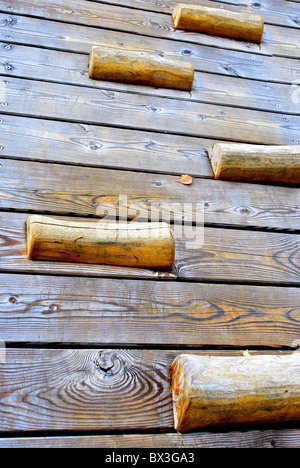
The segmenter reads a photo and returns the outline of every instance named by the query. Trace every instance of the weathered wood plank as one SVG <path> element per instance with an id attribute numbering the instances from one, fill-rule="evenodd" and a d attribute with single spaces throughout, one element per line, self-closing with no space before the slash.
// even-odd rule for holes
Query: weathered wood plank
<path id="1" fill-rule="evenodd" d="M 67 163 L 85 166 L 133 170 L 155 173 L 162 173 L 180 175 L 184 172 L 193 176 L 213 178 L 211 166 L 207 154 L 207 150 L 214 140 L 172 135 L 163 133 L 145 132 L 128 129 L 120 129 L 116 132 L 114 128 L 38 119 L 34 119 L 8 115 L 2 116 L 0 124 L 1 132 L 1 154 L 6 157 L 51 162 Z"/>
<path id="2" fill-rule="evenodd" d="M 185 224 L 193 220 L 201 225 L 204 217 L 205 224 L 273 228 L 288 230 L 295 230 L 300 228 L 300 209 L 297 205 L 300 188 L 272 186 L 195 178 L 192 185 L 186 186 L 178 183 L 178 177 L 155 174 L 151 174 L 52 164 L 4 159 L 0 159 L 1 169 L 0 198 L 1 208 L 8 209 L 58 214 L 102 217 L 107 210 L 111 216 L 119 214 L 130 219 L 139 218 L 157 220 L 159 215 L 182 222 L 182 216 L 185 215 Z"/>
<path id="3" fill-rule="evenodd" d="M 35 430 L 105 430 L 114 431 L 116 427 L 120 430 L 162 429 L 173 430 L 173 417 L 170 392 L 169 367 L 172 361 L 181 351 L 137 350 L 108 350 L 94 349 L 84 350 L 22 349 L 6 349 L 6 363 L 1 365 L 0 382 L 0 427 L 1 432 Z M 208 354 L 207 350 L 201 354 Z"/>
<path id="4" fill-rule="evenodd" d="M 160 272 L 152 270 L 146 270 L 99 265 L 77 264 L 58 262 L 35 262 L 27 260 L 25 224 L 28 215 L 23 213 L 0 213 L 0 271 L 5 272 L 28 273 L 62 275 L 105 277 L 164 279 L 172 280 L 176 278 L 199 281 L 250 282 L 257 284 L 278 283 L 289 285 L 298 285 L 300 280 L 299 263 L 299 235 L 262 232 L 250 232 L 241 230 L 205 228 L 203 246 L 195 249 L 184 240 L 175 236 L 176 245 L 175 262 L 172 272 Z M 201 238 L 203 233 L 201 226 L 194 233 Z"/>
<path id="5" fill-rule="evenodd" d="M 93 356 L 93 350 L 86 351 L 82 350 L 76 355 L 77 351 L 27 350 L 8 350 L 8 358 L 13 354 L 14 358 L 10 362 L 1 385 L 0 396 L 1 401 L 0 420 L 4 421 L 3 430 L 13 431 L 28 430 L 106 430 L 113 431 L 117 429 L 171 429 L 173 423 L 169 398 L 168 376 L 163 373 L 171 361 L 171 352 L 161 355 L 159 351 L 155 355 L 157 359 L 147 355 L 145 359 L 143 354 L 131 357 L 131 350 L 122 355 L 99 355 L 97 350 Z M 110 164 L 106 167 L 124 168 L 126 163 L 127 168 L 152 172 L 151 166 L 155 167 L 155 172 L 161 172 L 177 174 L 184 172 L 206 177 L 210 177 L 204 150 L 209 139 L 201 139 L 183 136 L 184 140 L 179 136 L 166 135 L 155 128 L 152 133 L 143 130 L 148 127 L 140 126 L 141 130 L 117 129 L 90 125 L 87 117 L 87 123 L 58 122 L 9 116 L 9 106 L 3 106 L 2 110 L 6 113 L 3 118 L 3 127 L 16 121 L 20 124 L 17 149 L 20 158 L 36 159 L 43 161 L 59 162 L 59 156 L 63 157 L 63 162 L 68 163 L 86 165 L 85 156 L 89 155 L 87 164 L 94 166 Z M 258 327 L 253 343 L 266 341 L 285 344 L 295 346 L 295 338 L 298 344 L 298 323 L 297 316 L 299 299 L 292 307 L 288 302 L 286 309 L 283 304 L 285 297 L 287 302 L 294 298 L 294 292 L 298 295 L 298 288 L 256 287 L 250 286 L 251 293 L 245 297 L 246 286 L 226 287 L 226 304 L 224 304 L 224 285 L 217 285 L 217 289 L 211 285 L 197 285 L 185 283 L 177 289 L 177 283 L 161 283 L 150 281 L 125 281 L 132 296 L 128 296 L 122 286 L 118 291 L 118 297 L 124 301 L 123 307 L 138 303 L 137 312 L 142 319 L 139 323 L 138 331 L 141 341 L 143 337 L 143 324 L 148 323 L 149 329 L 146 333 L 145 337 L 151 341 L 150 331 L 161 333 L 161 342 L 163 339 L 162 330 L 157 332 L 155 318 L 165 323 L 165 315 L 160 312 L 166 308 L 174 313 L 168 315 L 169 323 L 174 321 L 183 330 L 185 319 L 193 326 L 199 310 L 194 304 L 199 304 L 197 295 L 194 302 L 188 297 L 197 291 L 208 300 L 208 291 L 213 298 L 217 294 L 226 316 L 226 330 L 230 329 L 227 339 L 238 339 L 243 347 L 245 343 L 245 330 L 235 328 L 240 317 L 252 330 L 252 324 L 247 321 L 251 315 Z M 208 228 L 205 250 L 194 252 L 177 242 L 179 253 L 175 269 L 170 275 L 170 280 L 177 276 L 188 279 L 204 278 L 208 282 L 212 277 L 218 280 L 262 282 L 283 282 L 287 284 L 299 284 L 299 269 L 298 262 L 299 242 L 297 237 L 291 234 L 239 231 Z M 99 336 L 101 336 L 100 321 L 109 315 L 108 307 L 98 295 L 95 309 L 89 308 L 95 306 L 95 298 L 91 295 L 82 302 L 77 300 L 81 284 L 86 281 L 96 289 L 95 279 L 73 278 L 64 278 L 66 290 L 60 289 L 60 296 L 55 296 L 52 286 L 58 283 L 59 277 L 49 277 L 48 290 L 44 290 L 44 277 L 40 279 L 35 276 L 26 277 L 27 282 L 21 284 L 22 275 L 15 279 L 14 275 L 6 275 L 11 282 L 6 284 L 7 288 L 16 287 L 18 283 L 23 292 L 17 298 L 16 291 L 5 299 L 11 309 L 3 311 L 3 323 L 14 341 L 16 328 L 21 333 L 21 326 L 25 317 L 30 320 L 25 324 L 34 340 L 42 339 L 46 328 L 46 322 L 50 324 L 53 317 L 59 324 L 57 334 L 68 326 L 64 318 L 80 320 L 86 323 L 88 337 L 91 332 L 91 310 L 97 318 L 98 339 L 95 343 L 100 343 Z M 197 45 L 191 42 L 189 46 L 177 39 L 164 41 L 163 53 L 172 56 L 179 54 L 188 61 L 193 53 L 201 72 L 197 75 L 202 78 L 207 99 L 213 99 L 216 85 L 210 91 L 208 78 L 201 68 L 201 64 L 206 66 L 208 72 L 219 73 L 233 76 L 241 73 L 249 78 L 290 83 L 295 83 L 298 77 L 297 60 L 267 56 L 275 47 L 275 53 L 290 54 L 297 58 L 296 46 L 298 41 L 296 33 L 293 41 L 291 33 L 287 31 L 286 45 L 283 44 L 282 28 L 270 27 L 264 48 L 251 55 L 252 45 L 240 44 L 246 52 L 241 52 L 217 48 L 215 42 L 211 43 L 212 47 Z M 68 178 L 76 178 L 75 170 L 69 174 L 69 166 L 60 176 L 58 171 L 52 175 L 58 176 L 55 192 L 49 187 L 47 178 L 51 176 L 50 165 L 45 164 L 45 172 L 38 171 L 38 186 L 35 188 L 34 170 L 23 170 L 18 162 L 18 166 L 22 173 L 19 178 L 10 178 L 5 176 L 1 187 L 0 203 L 5 209 L 40 210 L 43 205 L 50 212 L 57 212 L 58 202 L 63 204 L 62 212 L 89 215 L 95 215 L 93 206 L 95 191 L 102 191 L 102 186 L 107 194 L 111 187 L 126 187 L 121 182 L 124 172 L 119 171 L 118 178 L 111 177 L 105 182 L 105 175 L 91 177 L 92 170 L 79 174 L 84 178 L 75 183 L 75 188 L 82 186 L 78 193 L 72 192 L 74 185 L 69 183 L 65 192 L 63 187 Z M 22 43 L 21 37 L 30 44 L 47 48 L 77 51 L 87 54 L 92 41 L 98 36 L 100 41 L 109 40 L 112 34 L 120 43 L 125 38 L 133 49 L 139 37 L 128 28 L 128 33 L 100 29 L 96 23 L 94 28 L 69 24 L 62 19 L 54 22 L 26 17 L 19 17 L 18 24 L 7 20 L 15 10 L 8 10 L 1 28 L 5 61 L 3 71 L 6 74 L 12 73 L 4 67 L 17 64 L 15 74 L 25 70 L 29 78 L 35 78 L 33 74 L 33 62 L 16 57 L 15 63 L 7 58 L 10 51 L 21 53 L 21 49 L 5 49 L 11 42 Z M 225 223 L 215 203 L 214 196 L 211 192 L 218 186 L 206 184 L 201 189 L 201 202 L 209 213 L 209 223 L 215 223 L 215 215 L 219 224 L 235 223 L 250 227 L 253 222 L 256 227 L 273 227 L 281 229 L 294 229 L 299 227 L 299 216 L 296 210 L 298 191 L 285 192 L 284 187 L 273 188 L 265 186 L 258 190 L 257 198 L 263 191 L 267 191 L 262 203 L 265 210 L 261 211 L 262 206 L 257 207 L 257 199 L 249 193 L 250 185 L 239 185 L 239 189 L 232 195 L 227 194 L 225 212 L 227 211 Z M 42 262 L 34 267 L 30 266 L 24 257 L 24 225 L 19 222 L 27 217 L 26 213 L 20 214 L 5 213 L 6 218 L 2 218 L 0 240 L 0 270 L 8 271 L 57 274 L 86 275 L 86 265 L 76 265 L 76 271 L 73 265 L 57 265 Z M 141 205 L 143 199 L 139 197 L 139 192 L 146 180 L 146 186 L 161 190 L 156 201 L 168 198 L 175 191 L 180 200 L 186 200 L 183 189 L 189 190 L 197 185 L 197 194 L 200 187 L 196 179 L 191 187 L 181 187 L 173 177 L 162 178 L 151 175 L 151 181 L 142 174 L 136 192 L 138 196 L 137 205 Z M 146 270 L 138 271 L 110 267 L 94 266 L 87 273 L 92 276 L 114 276 L 151 279 L 168 279 L 168 276 L 157 276 L 156 272 Z M 265 444 L 270 447 L 269 432 L 260 432 L 246 442 L 247 433 L 226 434 L 222 438 L 215 438 L 215 442 L 246 444 Z M 48 153 L 43 154 L 43 148 L 38 148 L 37 155 L 32 155 L 35 149 L 33 145 L 22 152 L 22 132 L 26 132 L 27 140 L 36 143 L 44 140 L 44 147 L 48 145 Z M 143 36 L 143 43 L 139 46 L 152 48 L 155 41 L 155 49 L 160 55 L 162 46 L 159 47 L 160 33 L 158 29 L 152 37 Z M 16 157 L 13 153 L 12 129 L 8 130 L 4 141 L 2 153 L 6 157 Z M 128 155 L 131 147 L 136 148 L 141 157 L 138 162 L 133 154 L 130 163 L 121 161 L 126 157 L 126 152 L 116 144 L 118 139 L 125 145 Z M 279 438 L 273 437 L 271 444 L 294 444 L 299 439 L 297 435 L 290 438 L 280 432 Z M 29 94 L 34 102 L 38 95 L 39 106 L 48 105 L 45 90 L 39 89 L 37 94 L 28 87 Z M 255 98 L 251 97 L 250 90 L 260 89 L 263 97 L 263 86 L 249 83 L 249 90 L 243 87 L 242 92 L 248 93 L 248 105 L 256 107 Z M 169 301 L 158 306 L 154 301 L 156 292 L 153 288 L 157 283 L 161 296 L 167 289 Z M 40 48 L 36 50 L 40 63 L 44 62 L 47 69 L 51 68 L 48 51 L 41 52 Z M 64 314 L 59 314 L 55 307 L 47 312 L 51 304 L 46 301 L 60 297 Z M 289 100 L 287 95 L 282 93 L 281 102 L 275 103 L 283 106 L 274 110 L 288 113 Z M 185 295 L 183 308 L 189 311 L 187 318 L 180 313 L 178 296 L 183 287 Z M 24 20 L 33 25 L 39 24 L 39 32 L 35 37 L 29 38 L 31 26 L 27 29 L 22 26 Z M 127 332 L 134 338 L 133 316 L 126 312 Z M 151 160 L 153 145 L 159 151 L 161 159 L 165 154 L 170 158 L 166 161 Z M 10 188 L 13 180 L 21 184 L 17 189 L 16 194 L 17 204 L 15 209 Z M 187 170 L 181 171 L 180 166 L 188 155 L 188 151 L 192 152 L 192 160 Z M 126 181 L 134 187 L 131 194 L 133 198 L 136 188 L 136 178 L 140 174 L 130 174 Z M 207 337 L 210 333 L 201 322 L 197 339 Z M 40 280 L 40 289 L 32 293 L 31 300 L 27 292 L 36 280 Z M 272 109 L 278 88 L 272 87 L 271 93 L 272 101 L 266 105 Z M 238 102 L 238 92 L 229 98 L 228 106 Z M 216 198 L 222 197 L 228 186 L 217 190 Z M 278 301 L 279 306 L 271 311 L 271 301 L 275 297 Z M 235 81 L 231 77 L 224 82 L 231 89 Z M 218 328 L 217 335 L 223 343 L 225 333 Z M 102 156 L 103 162 L 96 159 L 100 151 L 100 144 L 104 150 Z M 107 290 L 112 287 L 109 280 L 101 280 Z M 7 318 L 16 313 L 18 317 L 16 321 L 9 322 Z M 263 321 L 267 316 L 271 324 L 270 330 L 266 332 L 268 325 Z M 73 121 L 74 111 L 70 105 L 67 110 Z M 146 444 L 159 443 L 155 438 L 150 441 L 150 433 Z M 283 21 L 295 21 L 292 17 L 284 16 Z M 279 219 L 282 213 L 284 214 L 279 227 L 275 218 Z M 257 290 L 265 291 L 262 298 L 256 294 Z M 77 84 L 86 86 L 79 75 Z M 107 160 L 114 151 L 115 157 L 113 162 Z M 237 296 L 240 302 L 238 306 L 232 305 Z M 51 134 L 50 143 L 46 141 L 47 131 Z M 275 44 L 277 30 L 279 34 L 279 45 Z M 187 100 L 193 101 L 197 95 L 187 96 Z M 71 283 L 77 287 L 74 298 Z M 82 307 L 79 318 L 77 314 L 79 303 Z M 300 125 L 294 120 L 292 126 L 296 129 Z M 20 305 L 19 298 L 22 298 L 23 309 L 17 309 Z M 207 445 L 213 445 L 213 440 L 206 439 Z M 126 442 L 135 446 L 137 439 Z M 80 68 L 75 65 L 74 72 L 76 76 Z M 201 52 L 209 51 L 205 57 L 201 58 Z M 272 128 L 278 128 L 273 119 L 271 123 Z M 76 149 L 76 154 L 72 156 L 72 144 Z M 205 44 L 209 44 L 210 38 L 203 38 Z M 254 123 L 251 127 L 251 133 L 256 132 Z M 197 168 L 197 158 L 200 160 L 201 169 Z M 99 186 L 93 187 L 91 183 L 103 183 Z M 55 199 L 58 190 L 58 200 L 50 199 L 53 194 Z M 131 416 L 126 420 L 125 409 Z M 86 148 L 84 155 L 80 153 L 82 147 Z M 41 293 L 42 299 L 37 299 L 37 292 Z M 115 285 L 124 281 L 112 280 Z M 172 161 L 174 153 L 177 153 L 176 161 Z M 112 317 L 116 321 L 117 315 L 113 311 Z M 136 289 L 135 283 L 144 285 Z M 152 28 L 158 27 L 153 23 L 148 26 Z M 231 43 L 226 43 L 226 47 L 232 48 Z M 80 57 L 77 53 L 74 57 L 80 61 Z M 151 291 L 150 302 L 146 299 Z M 87 97 L 80 94 L 79 100 Z M 148 164 L 145 169 L 145 161 L 148 157 Z M 40 332 L 37 323 L 42 323 Z M 77 4 L 82 7 L 82 3 L 76 0 Z M 29 129 L 32 122 L 37 124 Z M 299 141 L 299 133 L 294 138 Z M 7 161 L 2 160 L 2 168 Z M 266 313 L 266 303 L 270 308 Z M 46 310 L 46 314 L 42 314 L 41 309 Z M 63 147 L 66 151 L 60 156 Z M 65 12 L 66 17 L 73 15 Z M 282 139 L 282 134 L 278 132 L 278 136 Z M 29 321 L 33 330 L 29 330 Z M 162 406 L 168 399 L 168 405 Z M 277 18 L 281 17 L 278 9 Z M 251 59 L 256 66 L 251 66 Z M 210 138 L 217 138 L 214 133 Z M 41 198 L 47 197 L 46 203 Z M 171 302 L 176 297 L 176 304 Z M 121 329 L 119 322 L 116 329 Z M 50 331 L 55 334 L 55 327 Z M 25 180 L 26 175 L 32 179 Z M 100 408 L 103 400 L 105 406 Z M 122 444 L 127 446 L 124 438 Z M 266 292 L 271 289 L 272 295 Z M 277 134 L 274 130 L 272 138 Z M 67 93 L 69 86 L 64 88 Z M 153 119 L 152 113 L 148 120 Z M 118 88 L 106 89 L 112 91 Z M 64 102 L 61 97 L 61 107 Z M 98 125 L 98 119 L 93 122 Z M 57 166 L 61 171 L 63 166 Z M 145 190 L 151 196 L 151 191 Z M 79 31 L 76 35 L 71 32 Z M 88 20 L 82 24 L 89 24 Z M 137 28 L 144 28 L 143 24 Z M 59 31 L 65 33 L 60 36 Z M 53 32 L 53 41 L 50 39 Z M 283 69 L 280 75 L 281 64 Z M 27 209 L 26 198 L 29 204 Z M 45 119 L 50 117 L 45 114 Z M 64 129 L 63 134 L 59 129 Z M 23 147 L 27 144 L 24 140 Z M 230 203 L 235 199 L 235 204 Z M 11 326 L 10 331 L 6 326 Z M 159 14 L 155 13 L 155 19 Z M 292 52 L 287 51 L 291 47 Z M 125 87 L 122 91 L 128 91 Z M 290 118 L 284 115 L 284 119 Z M 285 119 L 283 125 L 287 125 Z M 156 151 L 155 157 L 159 157 Z M 109 195 L 105 201 L 109 201 Z M 231 277 L 227 273 L 232 272 Z M 216 307 L 216 301 L 212 302 Z M 24 124 L 25 130 L 21 128 Z M 98 309 L 98 298 L 100 305 Z M 28 305 L 30 312 L 26 309 Z M 14 327 L 17 320 L 18 325 Z M 177 437 L 176 433 L 171 435 Z M 282 295 L 278 295 L 283 290 Z M 13 222 L 12 217 L 16 218 Z"/>
<path id="6" fill-rule="evenodd" d="M 31 16 L 77 24 L 89 25 L 109 29 L 163 38 L 214 46 L 229 49 L 246 51 L 250 50 L 258 54 L 277 55 L 281 56 L 299 58 L 299 32 L 293 28 L 283 28 L 278 26 L 266 25 L 263 40 L 260 45 L 200 34 L 177 30 L 173 28 L 171 15 L 167 15 L 111 5 L 88 2 L 84 5 L 78 0 L 72 0 L 67 9 L 63 0 L 41 1 L 32 3 L 28 0 L 20 0 L 12 5 L 10 0 L 2 0 L 1 12 L 24 14 Z"/>
<path id="7" fill-rule="evenodd" d="M 1 431 L 26 430 L 77 430 L 116 430 L 149 428 L 172 427 L 172 411 L 169 392 L 168 371 L 169 360 L 166 355 L 142 351 L 58 350 L 6 349 L 6 364 L 1 366 L 0 380 L 1 384 L 0 396 L 1 406 L 0 415 Z"/>
<path id="8" fill-rule="evenodd" d="M 200 432 L 180 434 L 176 433 L 146 434 L 132 434 L 93 436 L 37 437 L 29 437 L 0 439 L 0 448 L 106 448 L 111 449 L 120 448 L 176 448 L 180 449 L 187 448 L 275 448 L 299 448 L 300 444 L 300 431 L 296 429 L 265 429 L 263 430 L 256 430 L 220 432 Z"/>
<path id="9" fill-rule="evenodd" d="M 211 0 L 201 0 L 201 4 L 202 6 L 225 9 L 237 12 L 250 12 L 254 14 L 258 14 L 262 16 L 266 24 L 271 24 L 299 28 L 299 11 L 296 5 L 291 4 L 285 0 L 277 0 L 275 5 L 273 0 L 266 0 L 259 2 L 254 2 L 246 6 L 246 2 L 241 2 L 238 0 L 219 1 Z M 159 2 L 156 0 L 126 0 L 126 7 L 132 7 L 149 11 L 172 13 L 175 6 L 179 3 L 178 0 L 166 0 Z M 102 3 L 111 4 L 123 6 L 122 0 L 93 0 Z M 194 5 L 198 2 L 194 0 L 185 0 L 181 3 Z"/>
<path id="10" fill-rule="evenodd" d="M 41 80 L 65 84 L 79 85 L 87 87 L 164 97 L 176 99 L 182 99 L 193 102 L 203 102 L 221 105 L 240 107 L 251 109 L 284 113 L 299 115 L 298 103 L 297 99 L 293 99 L 294 87 L 290 85 L 250 80 L 242 80 L 238 77 L 232 77 L 196 72 L 191 92 L 184 92 L 173 89 L 138 85 L 125 83 L 90 79 L 88 63 L 89 58 L 79 54 L 25 47 L 17 45 L 4 47 L 5 61 L 3 65 L 3 71 L 9 76 Z"/>
<path id="11" fill-rule="evenodd" d="M 210 280 L 233 281 L 251 281 L 257 283 L 277 283 L 285 284 L 289 278 L 291 283 L 298 283 L 300 271 L 300 236 L 280 235 L 276 233 L 240 231 L 205 228 L 203 247 L 194 250 L 193 246 L 188 246 L 184 240 L 178 239 L 176 243 L 177 254 L 173 272 L 181 278 L 206 281 Z"/>
<path id="12" fill-rule="evenodd" d="M 287 288 L 210 284 L 171 282 L 140 281 L 103 279 L 21 275 L 2 274 L 0 292 L 0 317 L 1 339 L 8 343 L 61 344 L 124 346 L 187 346 L 274 347 L 296 347 L 300 345 L 300 290 L 296 288 Z"/>
<path id="13" fill-rule="evenodd" d="M 164 41 L 162 46 L 162 42 L 159 38 L 143 36 L 142 42 L 138 35 L 127 33 L 77 25 L 68 24 L 14 15 L 10 15 L 11 21 L 7 21 L 7 15 L 0 13 L 0 40 L 3 41 L 4 57 L 6 52 L 13 49 L 13 44 L 23 44 L 58 50 L 89 54 L 92 45 L 105 45 L 114 44 L 132 50 L 148 53 L 154 53 L 169 59 L 175 59 L 192 60 L 196 71 L 214 73 L 228 76 L 239 77 L 271 82 L 288 83 L 294 83 L 299 77 L 300 70 L 297 60 L 272 56 L 254 54 L 250 52 L 245 52 L 230 50 L 230 54 L 224 49 L 180 41 Z M 5 73 L 9 73 L 5 67 L 10 65 L 9 61 L 4 61 L 3 65 Z M 35 49 L 35 53 L 42 53 Z"/>
<path id="14" fill-rule="evenodd" d="M 2 112 L 25 116 L 47 118 L 87 123 L 154 131 L 165 131 L 171 133 L 234 141 L 238 140 L 241 142 L 284 145 L 294 144 L 300 141 L 300 118 L 294 115 L 284 114 L 276 114 L 239 108 L 224 107 L 215 105 L 135 94 L 72 86 L 13 78 L 11 76 L 5 85 L 5 104 L 2 108 Z"/>

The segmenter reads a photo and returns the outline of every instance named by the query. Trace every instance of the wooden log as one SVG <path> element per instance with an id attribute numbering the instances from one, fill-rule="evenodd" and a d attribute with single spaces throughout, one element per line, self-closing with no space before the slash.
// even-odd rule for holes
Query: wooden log
<path id="1" fill-rule="evenodd" d="M 194 78 L 194 66 L 190 63 L 179 61 L 166 59 L 159 56 L 147 54 L 142 52 L 131 51 L 99 46 L 95 46 L 91 48 L 89 64 L 89 77 L 95 80 L 99 79 L 154 86 L 179 89 L 190 91 L 192 89 Z"/>
<path id="2" fill-rule="evenodd" d="M 287 355 L 231 356 L 202 356 L 182 354 L 175 359 L 171 366 L 171 376 L 174 422 L 176 431 L 185 431 L 206 426 L 212 426 L 239 423 L 255 423 L 300 420 L 300 353 L 295 352 Z"/>
<path id="3" fill-rule="evenodd" d="M 224 36 L 243 40 L 261 43 L 264 27 L 264 22 L 261 16 L 247 13 L 241 13 L 196 5 L 178 4 L 173 11 L 172 17 L 175 28 L 183 29 L 200 32 L 212 35 Z"/>
<path id="4" fill-rule="evenodd" d="M 279 182 L 291 184 L 298 184 L 300 181 L 300 145 L 280 146 L 269 146 L 223 143 L 217 143 L 209 146 L 208 153 L 214 175 L 216 179 L 222 179 L 248 181 L 258 181 Z"/>
<path id="5" fill-rule="evenodd" d="M 32 260 L 47 260 L 84 263 L 114 265 L 154 269 L 171 269 L 173 264 L 175 253 L 175 241 L 172 231 L 166 223 L 112 223 L 99 220 L 87 222 L 78 222 L 59 220 L 47 217 L 34 215 L 29 217 L 27 221 L 27 250 L 28 258 Z"/>

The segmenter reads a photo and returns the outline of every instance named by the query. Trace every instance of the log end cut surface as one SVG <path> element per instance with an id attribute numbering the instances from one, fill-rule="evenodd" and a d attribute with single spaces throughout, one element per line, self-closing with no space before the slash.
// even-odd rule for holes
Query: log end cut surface
<path id="1" fill-rule="evenodd" d="M 270 182 L 290 184 L 300 184 L 300 149 L 299 145 L 278 146 L 220 143 L 214 143 L 208 150 L 208 154 L 214 175 L 216 179 L 262 182 Z"/>

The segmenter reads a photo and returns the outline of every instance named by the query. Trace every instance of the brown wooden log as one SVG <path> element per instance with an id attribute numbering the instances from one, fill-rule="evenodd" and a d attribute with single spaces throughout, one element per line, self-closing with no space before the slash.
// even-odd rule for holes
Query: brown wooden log
<path id="1" fill-rule="evenodd" d="M 286 355 L 234 356 L 230 357 L 218 356 L 179 355 L 173 362 L 171 366 L 171 379 L 174 417 L 174 423 L 176 431 L 185 431 L 206 426 L 212 426 L 239 423 L 255 423 L 300 420 L 300 352 L 296 352 Z"/>
<path id="2" fill-rule="evenodd" d="M 28 258 L 32 260 L 49 260 L 71 262 L 114 265 L 154 269 L 169 269 L 173 266 L 175 251 L 175 243 L 172 231 L 166 223 L 110 223 L 99 220 L 87 222 L 78 222 L 59 220 L 47 217 L 34 215 L 27 219 L 27 250 Z"/>
<path id="3" fill-rule="evenodd" d="M 166 59 L 159 56 L 138 52 L 99 46 L 95 46 L 91 48 L 89 64 L 89 77 L 97 81 L 97 79 L 154 86 L 179 89 L 190 91 L 192 89 L 194 78 L 194 66 L 190 63 L 179 61 Z"/>
<path id="4" fill-rule="evenodd" d="M 208 150 L 209 159 L 210 159 L 214 175 L 216 179 L 222 179 L 248 181 L 260 181 L 279 182 L 291 184 L 296 184 L 300 183 L 300 145 L 280 146 L 266 146 L 256 145 L 221 143 L 215 143 Z"/>
<path id="5" fill-rule="evenodd" d="M 179 4 L 174 8 L 172 16 L 175 29 L 176 28 L 196 31 L 212 35 L 224 36 L 238 39 L 260 43 L 261 42 L 264 28 L 264 22 L 261 16 L 247 13 L 241 13 L 196 5 Z"/>

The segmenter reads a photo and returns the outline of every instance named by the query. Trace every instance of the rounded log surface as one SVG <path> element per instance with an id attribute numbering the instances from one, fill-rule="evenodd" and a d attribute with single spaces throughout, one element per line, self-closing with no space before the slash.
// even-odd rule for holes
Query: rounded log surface
<path id="1" fill-rule="evenodd" d="M 191 30 L 213 35 L 225 36 L 260 43 L 262 39 L 264 24 L 262 17 L 256 15 L 245 13 L 240 13 L 195 5 L 178 4 L 175 8 L 172 15 L 175 28 Z"/>

